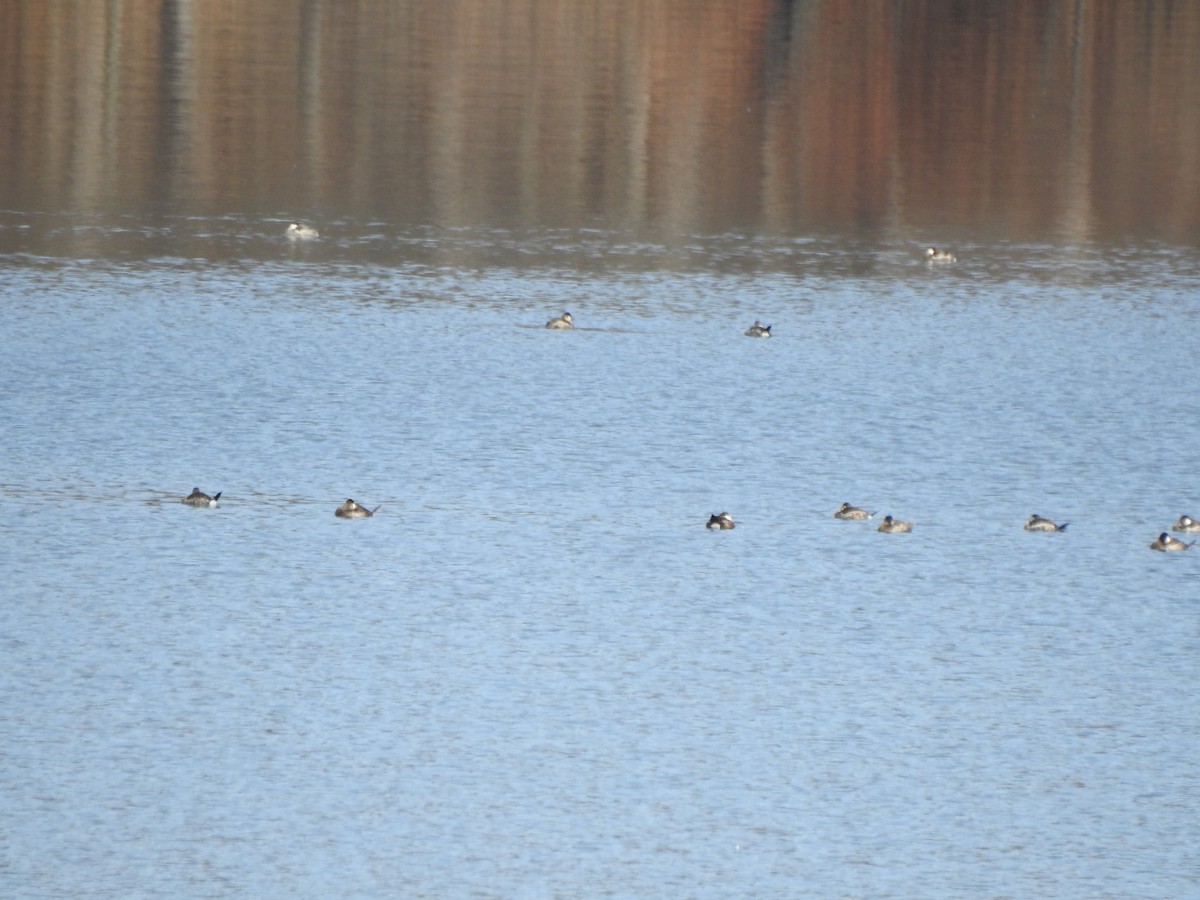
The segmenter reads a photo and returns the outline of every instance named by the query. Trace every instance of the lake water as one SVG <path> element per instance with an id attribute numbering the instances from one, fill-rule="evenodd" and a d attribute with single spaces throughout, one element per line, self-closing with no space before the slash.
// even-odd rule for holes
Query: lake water
<path id="1" fill-rule="evenodd" d="M 1183 512 L 1200 513 L 1193 446 L 1200 402 L 1189 381 L 1200 353 L 1197 258 L 1155 248 L 1072 255 L 1051 247 L 964 247 L 958 265 L 929 267 L 915 250 L 725 237 L 694 248 L 719 259 L 774 259 L 774 271 L 658 270 L 350 264 L 336 236 L 299 251 L 271 224 L 239 265 L 172 259 L 10 260 L 2 293 L 3 551 L 5 893 L 14 896 L 1184 896 L 1196 893 L 1198 553 L 1151 553 L 1146 544 Z M 586 255 L 598 235 L 445 235 L 519 258 L 521 247 Z M 831 517 L 846 499 L 916 523 L 904 537 Z M 331 513 L 346 495 L 381 510 L 369 521 L 339 521 Z M 379 231 L 369 239 L 398 253 L 437 236 Z M 222 495 L 220 509 L 193 510 L 177 502 L 194 485 Z M 1062 535 L 1023 532 L 1031 512 L 1072 523 Z M 542 323 L 564 307 L 575 314 L 576 332 L 547 332 Z M 705 531 L 707 515 L 728 509 L 739 523 L 733 532 Z M 755 317 L 774 324 L 771 341 L 741 335 Z"/>
<path id="2" fill-rule="evenodd" d="M 624 4 L 618 18 L 586 4 L 206 3 L 7 3 L 0 21 L 0 567 L 0 895 L 17 898 L 456 897 L 1200 897 L 1200 551 L 1155 554 L 1147 545 L 1182 514 L 1200 517 L 1196 461 L 1200 345 L 1199 7 L 1048 4 L 985 5 L 820 3 Z M 297 216 L 320 227 L 320 240 L 290 243 L 283 230 Z M 332 515 L 347 496 L 379 511 L 357 522 Z M 193 485 L 222 496 L 216 510 L 181 505 Z M 1024 532 L 1033 512 L 1071 525 L 1061 534 Z M 846 500 L 878 513 L 869 523 L 832 517 Z M 876 530 L 887 513 L 914 524 L 906 536 Z M 957 263 L 926 264 L 928 245 L 949 245 Z M 770 341 L 743 336 L 756 318 L 774 326 Z M 739 523 L 731 532 L 703 527 L 723 510 Z M 574 332 L 542 327 L 569 309 Z"/>

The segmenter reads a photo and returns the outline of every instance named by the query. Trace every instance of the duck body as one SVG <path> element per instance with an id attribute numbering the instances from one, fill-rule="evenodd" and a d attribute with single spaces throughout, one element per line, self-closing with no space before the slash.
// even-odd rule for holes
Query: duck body
<path id="1" fill-rule="evenodd" d="M 709 530 L 731 530 L 736 527 L 731 515 L 727 512 L 721 512 L 723 513 L 711 515 L 706 525 Z"/>
<path id="2" fill-rule="evenodd" d="M 1200 522 L 1187 515 L 1183 515 L 1179 519 L 1172 527 L 1172 531 L 1179 533 L 1200 533 Z"/>
<path id="3" fill-rule="evenodd" d="M 198 487 L 194 487 L 191 493 L 187 496 L 181 499 L 181 503 L 198 508 L 216 508 L 222 492 L 218 492 L 214 495 L 210 496 L 203 492 Z"/>
<path id="4" fill-rule="evenodd" d="M 553 330 L 570 330 L 574 328 L 572 314 L 564 311 L 561 316 L 552 319 L 546 323 L 545 328 Z"/>
<path id="5" fill-rule="evenodd" d="M 933 247 L 928 247 L 924 253 L 925 259 L 930 262 L 949 263 L 956 262 L 956 257 L 953 253 Z"/>
<path id="6" fill-rule="evenodd" d="M 295 241 L 302 240 L 313 240 L 319 238 L 319 233 L 317 229 L 311 226 L 292 221 L 287 227 L 285 232 L 287 237 L 291 240 Z"/>
<path id="7" fill-rule="evenodd" d="M 848 502 L 844 502 L 837 512 L 836 510 L 833 517 L 844 520 L 862 521 L 869 520 L 875 514 L 864 509 L 852 506 Z"/>
<path id="8" fill-rule="evenodd" d="M 772 325 L 763 325 L 756 319 L 752 326 L 745 331 L 745 336 L 760 338 L 770 338 Z"/>
<path id="9" fill-rule="evenodd" d="M 354 519 L 371 517 L 381 507 L 377 506 L 373 511 L 362 506 L 352 499 L 348 499 L 335 510 L 335 517 Z"/>
<path id="10" fill-rule="evenodd" d="M 877 530 L 886 533 L 908 533 L 912 531 L 912 523 L 896 520 L 891 515 L 887 515 Z"/>
<path id="11" fill-rule="evenodd" d="M 1058 525 L 1052 521 L 1033 513 L 1024 526 L 1024 530 L 1034 532 L 1060 532 L 1066 529 L 1069 523 L 1065 523 Z"/>
<path id="12" fill-rule="evenodd" d="M 1151 549 L 1159 551 L 1169 552 L 1184 551 L 1190 549 L 1193 543 L 1187 543 L 1171 536 L 1166 532 L 1162 532 L 1156 540 L 1149 545 Z"/>

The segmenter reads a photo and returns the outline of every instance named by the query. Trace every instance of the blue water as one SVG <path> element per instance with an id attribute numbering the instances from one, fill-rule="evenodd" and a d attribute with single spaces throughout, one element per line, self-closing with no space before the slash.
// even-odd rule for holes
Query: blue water
<path id="1" fill-rule="evenodd" d="M 1200 417 L 1200 259 L 1168 248 L 960 247 L 957 266 L 920 263 L 921 242 L 862 244 L 723 236 L 665 247 L 594 233 L 402 235 L 367 225 L 308 247 L 289 247 L 274 226 L 188 221 L 195 255 L 147 253 L 163 234 L 87 233 L 92 250 L 71 258 L 10 256 L 0 288 L 0 557 L 5 575 L 0 624 L 0 894 L 15 897 L 880 897 L 1179 897 L 1200 895 L 1199 553 L 1153 554 L 1146 545 L 1182 513 L 1200 516 L 1195 434 Z M 909 536 L 831 518 L 843 500 L 915 523 Z M 1032 512 L 1072 524 L 1063 534 L 1028 534 L 1020 527 Z M 342 522 L 332 512 L 348 496 L 380 511 L 370 520 Z M 222 494 L 220 509 L 192 509 L 177 502 L 194 486 Z M 566 308 L 580 328 L 560 334 L 540 326 Z M 708 515 L 728 509 L 738 528 L 706 532 Z M 775 326 L 771 341 L 741 335 L 756 317 Z"/>

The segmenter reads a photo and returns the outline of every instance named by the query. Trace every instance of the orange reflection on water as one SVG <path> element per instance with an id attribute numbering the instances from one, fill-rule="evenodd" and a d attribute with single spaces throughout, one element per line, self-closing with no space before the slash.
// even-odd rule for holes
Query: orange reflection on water
<path id="1" fill-rule="evenodd" d="M 25 0 L 0 7 L 0 192 L 7 209 L 365 219 L 432 224 L 595 226 L 672 235 L 743 230 L 783 233 L 876 231 L 931 241 L 941 236 L 1064 241 L 1159 239 L 1194 245 L 1200 234 L 1200 8 L 1187 4 L 856 2 L 540 2 L 431 4 L 374 0 L 352 3 Z"/>

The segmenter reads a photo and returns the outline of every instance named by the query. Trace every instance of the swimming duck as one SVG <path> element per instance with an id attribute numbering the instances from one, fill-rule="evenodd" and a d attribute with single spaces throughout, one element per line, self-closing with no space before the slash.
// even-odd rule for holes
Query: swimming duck
<path id="1" fill-rule="evenodd" d="M 311 226 L 295 222 L 291 222 L 286 229 L 286 236 L 291 240 L 312 240 L 318 238 L 319 234 L 318 230 Z"/>
<path id="2" fill-rule="evenodd" d="M 721 512 L 723 513 L 711 515 L 706 525 L 709 530 L 730 530 L 735 528 L 735 524 L 731 516 L 728 512 Z"/>
<path id="3" fill-rule="evenodd" d="M 568 312 L 563 312 L 561 316 L 552 319 L 546 323 L 545 327 L 554 330 L 568 330 L 574 328 L 572 314 Z"/>
<path id="4" fill-rule="evenodd" d="M 744 332 L 746 336 L 758 338 L 767 338 L 771 337 L 771 325 L 763 326 L 759 320 L 755 320 L 754 324 Z"/>
<path id="5" fill-rule="evenodd" d="M 348 499 L 335 510 L 335 516 L 345 518 L 362 518 L 371 517 L 381 507 L 377 506 L 374 510 L 370 510 L 360 505 L 352 499 Z"/>
<path id="6" fill-rule="evenodd" d="M 1188 550 L 1194 542 L 1190 543 L 1186 543 L 1180 540 L 1170 536 L 1167 532 L 1162 532 L 1156 540 L 1149 545 L 1150 549 L 1161 551 L 1181 551 Z"/>
<path id="7" fill-rule="evenodd" d="M 194 487 L 191 493 L 186 497 L 181 499 L 181 503 L 194 507 L 201 508 L 206 507 L 213 508 L 217 507 L 221 492 L 217 492 L 214 496 L 210 496 L 200 490 L 198 487 Z"/>
<path id="8" fill-rule="evenodd" d="M 1028 531 L 1045 532 L 1060 532 L 1066 529 L 1069 523 L 1065 523 L 1058 525 L 1052 521 L 1033 513 L 1024 526 L 1024 530 Z"/>
<path id="9" fill-rule="evenodd" d="M 937 248 L 931 247 L 925 250 L 924 255 L 928 262 L 956 262 L 956 257 L 952 252 L 941 250 Z"/>
<path id="10" fill-rule="evenodd" d="M 879 527 L 877 531 L 888 533 L 908 533 L 912 531 L 912 523 L 896 520 L 891 515 L 887 515 Z"/>
<path id="11" fill-rule="evenodd" d="M 834 517 L 845 520 L 853 520 L 860 521 L 867 520 L 873 517 L 874 512 L 869 512 L 864 509 L 852 506 L 848 502 L 844 502 L 841 506 L 839 510 L 834 513 Z"/>
<path id="12" fill-rule="evenodd" d="M 1179 519 L 1172 527 L 1172 530 L 1178 533 L 1196 533 L 1200 532 L 1200 522 L 1187 515 L 1183 515 Z"/>

